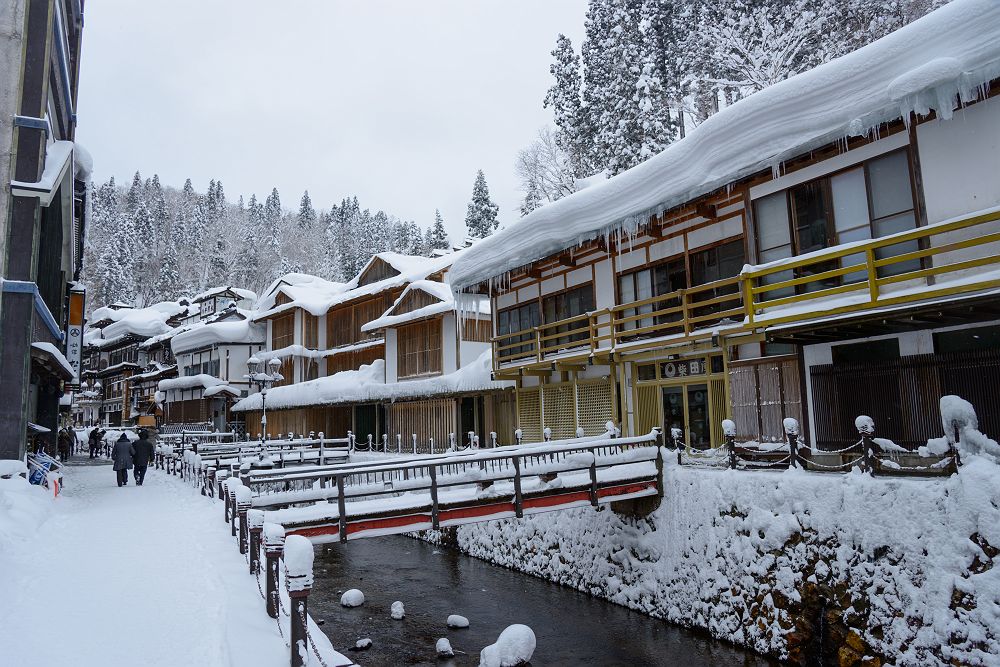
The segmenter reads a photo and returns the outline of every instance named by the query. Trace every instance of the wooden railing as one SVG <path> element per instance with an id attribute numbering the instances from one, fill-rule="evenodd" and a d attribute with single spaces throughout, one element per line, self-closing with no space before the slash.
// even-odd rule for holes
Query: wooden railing
<path id="1" fill-rule="evenodd" d="M 840 246 L 753 268 L 738 276 L 676 291 L 497 336 L 493 339 L 494 367 L 499 370 L 504 365 L 542 362 L 565 353 L 591 354 L 598 350 L 644 339 L 673 338 L 684 340 L 710 336 L 715 326 L 725 323 L 730 332 L 739 327 L 748 329 L 913 302 L 1000 287 L 1000 272 L 973 272 L 1000 263 L 1000 210 L 948 221 L 876 239 Z M 983 247 L 996 242 L 995 250 Z M 952 252 L 970 256 L 948 256 Z"/>
<path id="2" fill-rule="evenodd" d="M 1000 278 L 995 274 L 956 276 L 956 272 L 973 270 L 1000 263 L 1000 252 L 982 252 L 968 258 L 949 258 L 944 255 L 1000 242 L 1000 231 L 981 227 L 1000 220 L 1000 210 L 963 219 L 936 224 L 864 242 L 840 246 L 752 269 L 740 276 L 748 326 L 773 325 L 894 305 L 1000 287 Z M 941 236 L 969 230 L 965 238 L 950 240 Z M 917 248 L 909 251 L 898 247 L 904 245 Z"/>

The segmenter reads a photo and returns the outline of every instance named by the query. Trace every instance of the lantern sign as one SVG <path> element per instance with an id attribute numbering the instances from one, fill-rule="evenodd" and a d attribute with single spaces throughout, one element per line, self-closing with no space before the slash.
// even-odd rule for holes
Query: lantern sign
<path id="1" fill-rule="evenodd" d="M 69 299 L 69 310 L 66 340 L 66 357 L 74 371 L 74 379 L 69 383 L 72 390 L 79 390 L 82 358 L 82 345 L 84 320 L 85 290 L 82 286 L 74 285 L 70 292 Z"/>

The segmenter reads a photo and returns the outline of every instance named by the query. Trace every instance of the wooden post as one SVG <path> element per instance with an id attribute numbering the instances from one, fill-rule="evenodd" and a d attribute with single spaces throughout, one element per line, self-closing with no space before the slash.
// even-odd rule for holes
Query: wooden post
<path id="1" fill-rule="evenodd" d="M 278 593 L 278 574 L 279 560 L 282 556 L 285 539 L 285 533 L 282 525 L 268 522 L 263 525 L 263 535 L 265 555 L 266 577 L 266 607 L 268 615 L 273 618 L 278 618 L 279 614 Z"/>
<path id="2" fill-rule="evenodd" d="M 325 459 L 325 451 L 324 432 L 319 432 L 319 465 L 324 465 Z"/>
<path id="3" fill-rule="evenodd" d="M 872 475 L 876 472 L 878 465 L 874 450 L 875 444 L 873 440 L 875 429 L 874 421 L 870 417 L 862 415 L 856 418 L 855 425 L 861 438 L 862 449 L 861 464 L 862 471 Z"/>
<path id="4" fill-rule="evenodd" d="M 304 667 L 308 653 L 308 630 L 307 626 L 308 620 L 307 601 L 313 582 L 313 562 L 314 554 L 312 545 L 307 538 L 300 535 L 291 535 L 286 539 L 284 560 L 285 566 L 286 584 L 291 604 L 290 624 L 291 630 L 290 645 L 291 667 Z"/>
<path id="5" fill-rule="evenodd" d="M 589 493 L 591 505 L 597 508 L 598 504 L 597 468 L 596 470 L 596 452 L 592 451 L 591 450 L 592 460 L 589 467 L 589 472 L 590 486 Z"/>
<path id="6" fill-rule="evenodd" d="M 520 466 L 520 457 L 514 456 L 512 460 L 515 471 L 514 483 L 515 497 L 515 513 L 517 518 L 522 518 L 523 515 L 521 479 Z"/>
<path id="7" fill-rule="evenodd" d="M 401 434 L 396 433 L 397 450 L 397 454 L 401 454 Z"/>
<path id="8" fill-rule="evenodd" d="M 264 521 L 264 514 L 262 510 L 256 509 L 250 509 L 247 513 L 247 517 L 249 536 L 249 568 L 251 574 L 257 574 L 260 568 L 260 547 Z"/>
<path id="9" fill-rule="evenodd" d="M 436 466 L 432 464 L 429 468 L 429 473 L 431 481 L 431 489 L 430 489 L 432 504 L 432 527 L 435 531 L 439 529 L 438 506 L 438 494 L 436 474 Z"/>
<path id="10" fill-rule="evenodd" d="M 737 469 L 738 465 L 738 460 L 735 447 L 736 425 L 732 420 L 727 419 L 722 421 L 722 428 L 724 436 L 725 445 L 728 452 L 728 464 L 731 469 Z"/>
<path id="11" fill-rule="evenodd" d="M 228 496 L 225 489 L 226 481 L 229 477 L 230 474 L 228 470 L 217 470 L 216 476 L 216 480 L 218 487 L 218 498 L 222 499 L 226 507 L 226 520 L 228 523 Z"/>
<path id="12" fill-rule="evenodd" d="M 343 475 L 336 475 L 336 482 L 338 493 L 338 504 L 339 524 L 338 535 L 341 543 L 346 543 L 348 539 L 347 530 L 346 503 L 344 492 L 344 484 Z"/>
<path id="13" fill-rule="evenodd" d="M 412 434 L 412 438 L 413 454 L 416 455 L 417 453 L 417 438 L 416 434 Z"/>
<path id="14" fill-rule="evenodd" d="M 252 495 L 249 488 L 241 485 L 236 491 L 236 504 L 239 526 L 239 549 L 241 554 L 246 554 L 248 549 L 248 523 L 247 514 L 251 507 Z"/>
<path id="15" fill-rule="evenodd" d="M 215 492 L 215 478 L 217 470 L 214 466 L 209 466 L 206 471 L 204 482 L 202 486 L 202 495 L 207 495 L 214 498 Z"/>
<path id="16" fill-rule="evenodd" d="M 231 529 L 231 536 L 237 536 L 237 513 L 236 490 L 241 484 L 238 479 L 231 479 L 228 488 L 229 509 L 230 508 L 229 518 Z"/>
<path id="17" fill-rule="evenodd" d="M 954 441 L 949 443 L 950 454 L 952 458 L 951 469 L 953 473 L 957 473 L 961 463 L 959 451 L 959 444 L 961 440 L 961 426 L 958 420 L 952 420 L 952 426 L 954 433 Z"/>

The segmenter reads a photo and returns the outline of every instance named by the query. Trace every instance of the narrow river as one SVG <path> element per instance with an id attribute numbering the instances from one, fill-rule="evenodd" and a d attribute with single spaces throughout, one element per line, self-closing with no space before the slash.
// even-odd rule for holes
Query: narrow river
<path id="1" fill-rule="evenodd" d="M 753 667 L 778 664 L 757 655 L 571 589 L 485 563 L 452 550 L 399 536 L 366 539 L 318 548 L 314 570 L 316 579 L 309 602 L 312 618 L 324 621 L 323 629 L 337 648 L 343 651 L 363 637 L 373 640 L 370 650 L 350 654 L 365 667 L 400 667 L 410 665 L 433 665 L 437 667 L 476 667 L 480 649 L 494 642 L 501 631 L 512 623 L 524 623 L 533 629 L 538 643 L 531 663 L 533 667 L 571 666 L 634 667 L 677 665 L 684 667 Z M 342 590 L 361 588 L 367 599 L 362 607 L 347 609 L 339 605 Z M 435 642 L 447 636 L 456 652 L 455 659 L 439 662 L 435 656 Z M 469 618 L 469 629 L 447 629 L 446 618 L 455 613 Z M 390 605 L 397 600 L 404 602 L 406 616 L 400 621 L 390 619 Z"/>

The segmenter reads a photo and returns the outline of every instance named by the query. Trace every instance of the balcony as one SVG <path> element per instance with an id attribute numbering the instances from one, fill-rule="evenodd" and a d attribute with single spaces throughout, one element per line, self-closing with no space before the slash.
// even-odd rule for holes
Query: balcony
<path id="1" fill-rule="evenodd" d="M 976 293 L 1000 286 L 1000 223 L 1000 208 L 876 239 L 842 245 L 764 265 L 749 267 L 739 276 L 636 301 L 492 338 L 495 370 L 563 362 L 577 362 L 605 354 L 711 339 L 713 335 L 748 333 L 780 325 L 813 322 Z"/>

